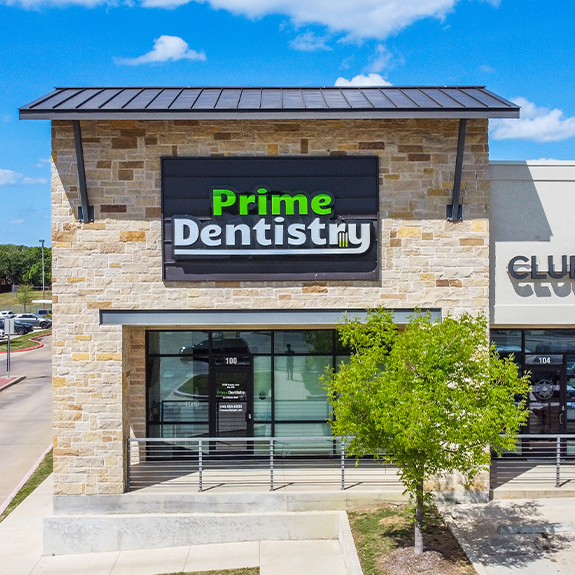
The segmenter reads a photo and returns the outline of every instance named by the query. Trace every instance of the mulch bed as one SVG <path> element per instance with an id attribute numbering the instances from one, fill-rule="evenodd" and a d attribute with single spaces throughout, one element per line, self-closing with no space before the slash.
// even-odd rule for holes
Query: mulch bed
<path id="1" fill-rule="evenodd" d="M 412 513 L 403 505 L 389 505 L 381 507 L 363 508 L 348 513 L 353 534 L 364 575 L 475 575 L 476 573 L 463 551 L 435 509 L 428 515 L 424 532 L 424 553 L 418 556 L 413 553 L 413 525 L 411 521 Z"/>

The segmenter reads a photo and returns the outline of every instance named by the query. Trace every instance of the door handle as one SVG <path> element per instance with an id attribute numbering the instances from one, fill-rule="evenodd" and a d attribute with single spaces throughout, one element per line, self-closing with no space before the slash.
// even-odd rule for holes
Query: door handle
<path id="1" fill-rule="evenodd" d="M 252 420 L 252 415 L 250 411 L 247 411 L 246 414 L 246 422 L 248 422 Z"/>

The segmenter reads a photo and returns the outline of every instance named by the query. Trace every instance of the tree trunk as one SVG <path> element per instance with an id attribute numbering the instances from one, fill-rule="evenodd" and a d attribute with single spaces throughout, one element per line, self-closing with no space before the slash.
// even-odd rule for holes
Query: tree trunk
<path id="1" fill-rule="evenodd" d="M 416 504 L 415 523 L 414 554 L 419 555 L 423 553 L 423 500 L 424 502 L 423 493 L 423 482 L 420 482 L 416 487 Z"/>

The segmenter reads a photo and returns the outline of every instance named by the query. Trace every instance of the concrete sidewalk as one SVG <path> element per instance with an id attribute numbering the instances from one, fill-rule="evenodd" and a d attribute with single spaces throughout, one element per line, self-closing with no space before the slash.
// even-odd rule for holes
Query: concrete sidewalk
<path id="1" fill-rule="evenodd" d="M 52 496 L 53 486 L 51 476 L 11 514 L 0 525 L 0 570 L 3 575 L 108 575 L 153 575 L 183 571 L 202 571 L 219 569 L 260 566 L 260 575 L 346 575 L 346 568 L 338 540 L 269 541 L 176 547 L 169 548 L 47 557 L 42 557 L 42 523 L 44 516 L 52 515 Z"/>
<path id="2" fill-rule="evenodd" d="M 568 575 L 575 574 L 575 498 L 557 498 L 553 499 L 518 500 L 502 500 L 492 501 L 487 504 L 466 504 L 444 507 L 441 512 L 446 520 L 452 519 L 455 524 L 454 533 L 462 542 L 464 547 L 467 542 L 472 554 L 480 564 L 476 569 L 480 575 Z"/>

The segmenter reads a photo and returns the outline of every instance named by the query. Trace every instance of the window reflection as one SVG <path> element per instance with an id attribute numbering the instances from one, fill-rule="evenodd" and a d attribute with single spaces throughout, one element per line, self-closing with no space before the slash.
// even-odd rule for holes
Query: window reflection
<path id="1" fill-rule="evenodd" d="M 180 354 L 182 348 L 190 348 L 199 344 L 203 341 L 207 340 L 209 334 L 205 331 L 148 331 L 148 353 L 152 355 L 175 355 Z"/>
<path id="2" fill-rule="evenodd" d="M 332 357 L 312 356 L 307 356 L 276 356 L 274 366 L 275 390 L 275 414 L 276 420 L 326 420 L 329 416 L 329 406 L 327 402 L 327 391 L 323 389 L 323 384 L 320 379 L 328 367 L 332 367 Z"/>
<path id="3" fill-rule="evenodd" d="M 521 353 L 522 349 L 521 336 L 521 330 L 502 330 L 498 329 L 496 330 L 491 330 L 491 340 L 495 345 L 499 354 L 512 353 Z"/>
<path id="4" fill-rule="evenodd" d="M 540 329 L 542 330 L 525 330 L 525 353 L 575 353 L 575 330 Z"/>
<path id="5" fill-rule="evenodd" d="M 274 350 L 276 354 L 286 354 L 290 350 L 295 354 L 305 353 L 316 354 L 333 354 L 333 344 L 334 334 L 333 330 L 311 330 L 307 331 L 299 330 L 293 330 L 289 331 L 274 331 Z"/>

